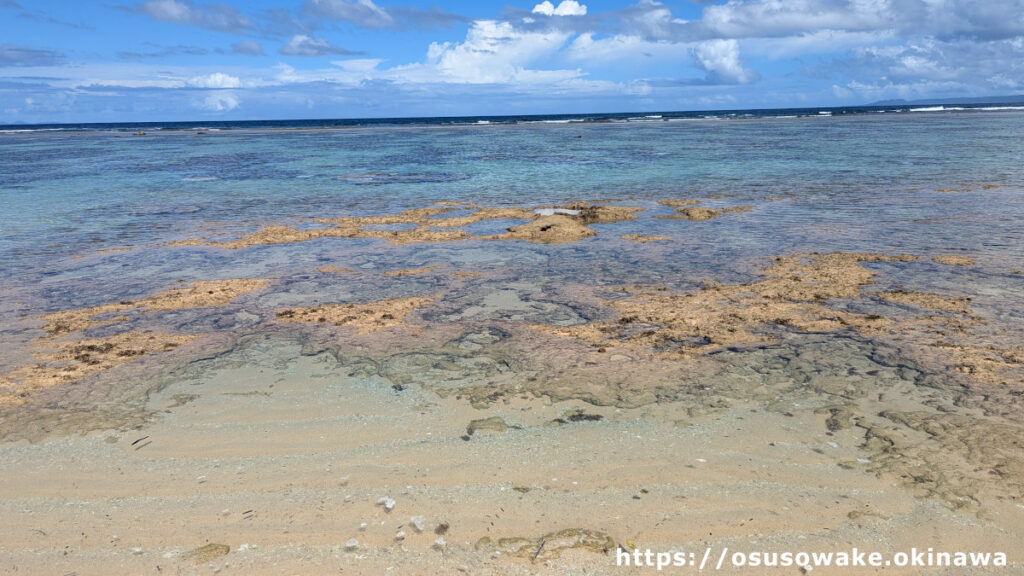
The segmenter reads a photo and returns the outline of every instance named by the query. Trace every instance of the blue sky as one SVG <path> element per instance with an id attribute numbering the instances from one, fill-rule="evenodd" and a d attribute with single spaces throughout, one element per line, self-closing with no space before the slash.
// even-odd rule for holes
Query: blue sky
<path id="1" fill-rule="evenodd" d="M 197 0 L 0 0 L 0 123 L 149 121 L 226 119 L 331 118 L 761 108 L 865 104 L 879 99 L 998 95 L 1024 92 L 1024 0 L 731 0 L 727 1 L 581 0 L 505 3 L 446 0 L 228 0 L 224 2 Z"/>

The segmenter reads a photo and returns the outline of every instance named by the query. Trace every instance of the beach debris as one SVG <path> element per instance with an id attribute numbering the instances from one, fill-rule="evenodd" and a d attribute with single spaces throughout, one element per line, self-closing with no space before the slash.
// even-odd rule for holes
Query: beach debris
<path id="1" fill-rule="evenodd" d="M 383 506 L 383 507 L 388 513 L 396 506 L 396 502 L 393 498 L 389 497 L 382 497 L 377 501 L 377 505 Z"/>
<path id="2" fill-rule="evenodd" d="M 443 535 L 447 533 L 450 529 L 450 525 L 446 522 L 442 522 L 435 527 L 434 532 L 437 535 Z"/>
<path id="3" fill-rule="evenodd" d="M 358 547 L 359 543 L 358 539 L 354 538 L 351 538 L 345 542 L 345 551 L 354 551 Z"/>
<path id="4" fill-rule="evenodd" d="M 434 542 L 433 547 L 438 550 L 443 550 L 447 545 L 446 539 L 442 536 L 437 538 Z"/>
<path id="5" fill-rule="evenodd" d="M 393 538 L 397 541 L 403 541 L 406 537 L 406 533 L 402 530 L 398 530 Z"/>
<path id="6" fill-rule="evenodd" d="M 423 515 L 419 515 L 411 517 L 410 522 L 413 527 L 418 534 L 424 531 L 426 527 L 426 519 Z"/>

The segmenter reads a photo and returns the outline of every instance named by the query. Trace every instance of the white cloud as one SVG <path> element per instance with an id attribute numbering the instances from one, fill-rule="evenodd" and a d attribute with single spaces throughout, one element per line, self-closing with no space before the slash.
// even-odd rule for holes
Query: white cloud
<path id="1" fill-rule="evenodd" d="M 389 27 L 395 24 L 394 18 L 386 11 L 369 0 L 350 1 L 346 0 L 312 0 L 303 5 L 304 12 L 317 16 L 332 19 L 348 21 L 363 27 L 376 29 Z"/>
<path id="2" fill-rule="evenodd" d="M 199 76 L 191 78 L 188 82 L 188 86 L 196 88 L 216 89 L 237 88 L 241 87 L 241 82 L 239 78 L 219 72 L 215 72 L 205 76 Z"/>
<path id="3" fill-rule="evenodd" d="M 224 112 L 233 110 L 239 107 L 240 103 L 235 93 L 228 91 L 216 92 L 208 95 L 199 103 L 198 107 L 204 110 L 216 112 Z"/>
<path id="4" fill-rule="evenodd" d="M 546 0 L 534 6 L 532 13 L 550 16 L 582 16 L 587 14 L 587 6 L 579 4 L 576 0 L 563 0 L 556 8 L 549 0 Z"/>
<path id="5" fill-rule="evenodd" d="M 683 55 L 687 54 L 686 46 L 675 43 L 649 40 L 639 35 L 628 35 L 624 34 L 594 39 L 594 33 L 587 32 L 579 35 L 571 42 L 566 51 L 567 57 L 575 61 L 582 61 L 594 64 L 600 64 L 620 60 L 651 58 L 670 61 L 677 60 Z"/>
<path id="6" fill-rule="evenodd" d="M 208 5 L 197 5 L 191 0 L 150 0 L 137 5 L 133 10 L 157 20 L 192 25 L 204 28 L 226 32 L 241 33 L 251 30 L 255 26 L 253 21 L 234 8 L 226 4 Z"/>
<path id="7" fill-rule="evenodd" d="M 302 34 L 297 34 L 285 45 L 279 49 L 279 54 L 290 56 L 310 56 L 341 55 L 358 54 L 356 53 L 331 44 L 322 38 L 317 38 Z"/>
<path id="8" fill-rule="evenodd" d="M 751 70 L 745 69 L 740 61 L 739 43 L 735 40 L 716 39 L 700 43 L 694 48 L 694 55 L 698 65 L 708 73 L 708 80 L 713 83 L 747 84 L 757 79 L 757 74 Z"/>
<path id="9" fill-rule="evenodd" d="M 377 66 L 384 61 L 380 59 L 348 59 L 350 60 L 332 61 L 332 64 L 347 72 L 368 74 L 376 70 Z"/>
<path id="10" fill-rule="evenodd" d="M 511 23 L 489 20 L 472 22 L 463 43 L 432 43 L 428 49 L 426 68 L 440 76 L 439 80 L 461 83 L 499 83 L 545 81 L 572 78 L 581 75 L 580 70 L 530 70 L 528 65 L 549 59 L 558 52 L 570 37 L 569 33 L 555 30 L 539 31 L 525 31 L 515 28 Z"/>

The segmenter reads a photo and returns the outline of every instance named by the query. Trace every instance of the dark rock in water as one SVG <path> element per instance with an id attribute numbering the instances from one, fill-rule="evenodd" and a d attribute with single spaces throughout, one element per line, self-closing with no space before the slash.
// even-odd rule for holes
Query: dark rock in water
<path id="1" fill-rule="evenodd" d="M 226 555 L 230 552 L 230 546 L 224 544 L 210 543 L 186 553 L 183 557 L 187 559 L 195 561 L 197 563 L 202 563 L 211 561 Z"/>
<path id="2" fill-rule="evenodd" d="M 483 431 L 504 432 L 510 427 L 500 416 L 493 416 L 485 419 L 472 420 L 469 424 L 466 430 L 467 436 L 472 436 L 478 431 Z"/>
<path id="3" fill-rule="evenodd" d="M 598 414 L 592 414 L 586 413 L 581 410 L 578 410 L 565 415 L 563 417 L 557 418 L 552 421 L 553 423 L 562 424 L 584 422 L 601 421 L 604 417 Z"/>

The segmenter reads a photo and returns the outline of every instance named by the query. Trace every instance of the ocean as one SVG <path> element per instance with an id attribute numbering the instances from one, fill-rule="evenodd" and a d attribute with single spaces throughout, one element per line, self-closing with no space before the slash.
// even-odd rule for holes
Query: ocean
<path id="1" fill-rule="evenodd" d="M 148 523 L 136 518 L 150 505 L 171 519 L 140 539 L 128 563 L 141 570 L 161 557 L 186 564 L 205 539 L 229 547 L 210 561 L 254 567 L 434 566 L 445 558 L 501 573 L 528 572 L 540 556 L 554 573 L 577 561 L 601 574 L 616 571 L 608 550 L 640 538 L 650 547 L 721 546 L 747 540 L 834 548 L 833 532 L 892 551 L 906 545 L 1006 547 L 1024 532 L 1018 499 L 1024 480 L 1020 411 L 1024 386 L 1024 108 L 978 105 L 499 117 L 0 126 L 0 462 L 8 485 L 0 489 L 0 517 L 26 530 L 64 500 L 77 507 L 66 539 L 97 533 L 79 561 L 58 557 L 59 546 L 33 557 L 28 535 L 0 539 L 16 563 L 53 562 L 101 570 L 119 557 L 106 532 L 124 535 Z M 439 531 L 412 530 L 377 499 L 395 496 L 404 516 L 424 514 Z M 871 504 L 905 531 L 888 531 L 862 518 Z M 108 527 L 96 520 L 129 501 Z M 77 466 L 86 480 L 74 484 L 63 471 Z M 262 512 L 259 521 L 235 515 L 248 507 Z M 299 536 L 287 536 L 294 515 L 301 517 Z M 260 540 L 260 553 L 237 549 Z"/>

